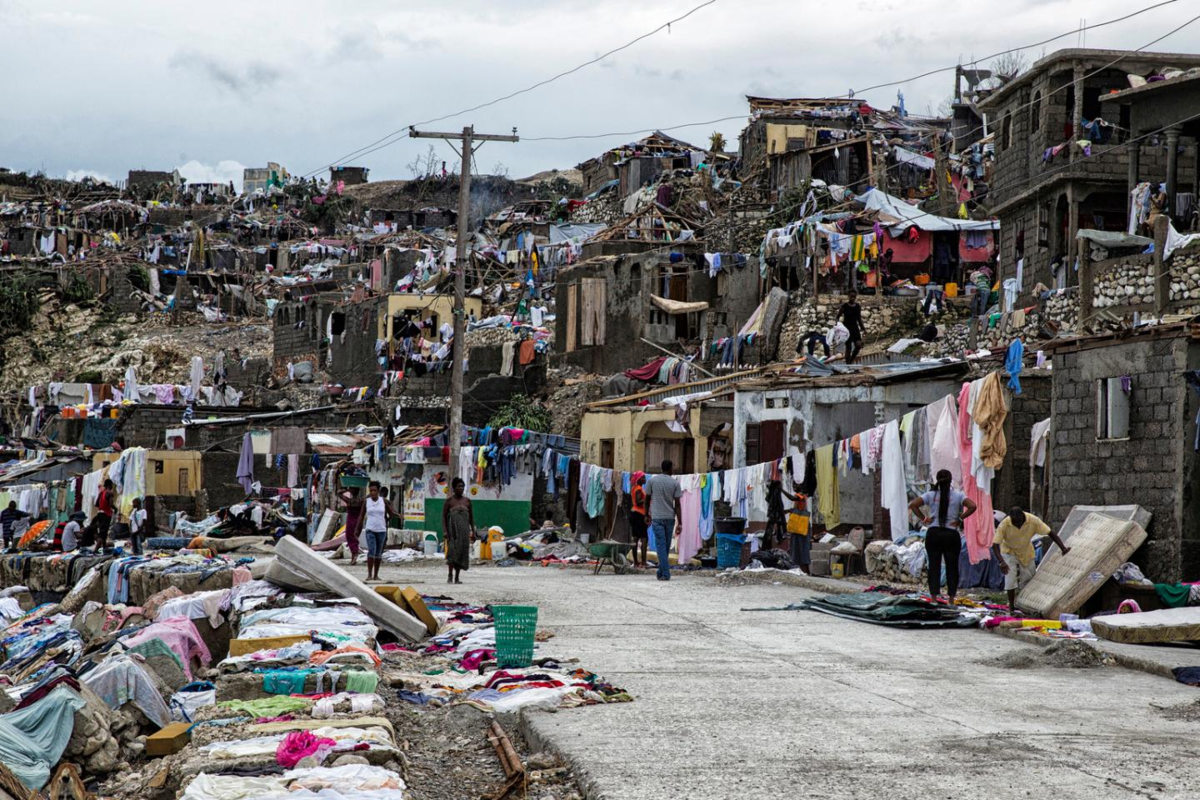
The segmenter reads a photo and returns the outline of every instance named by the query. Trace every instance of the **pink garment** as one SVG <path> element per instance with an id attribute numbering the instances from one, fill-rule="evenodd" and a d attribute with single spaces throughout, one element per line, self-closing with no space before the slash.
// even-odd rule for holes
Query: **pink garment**
<path id="1" fill-rule="evenodd" d="M 963 491 L 969 499 L 976 504 L 977 510 L 963 522 L 963 533 L 970 563 L 975 564 L 991 558 L 990 549 L 995 535 L 995 524 L 990 487 L 979 487 L 971 470 L 972 460 L 972 445 L 968 433 L 972 425 L 968 409 L 970 401 L 970 383 L 963 384 L 959 397 L 958 438 Z"/>
<path id="2" fill-rule="evenodd" d="M 945 469 L 950 471 L 955 485 L 962 486 L 962 471 L 958 440 L 958 422 L 955 404 L 951 397 L 947 397 L 931 405 L 927 417 L 930 427 L 930 456 L 931 480 L 935 478 L 938 471 Z"/>
<path id="3" fill-rule="evenodd" d="M 682 494 L 680 502 L 681 509 L 680 534 L 677 550 L 679 565 L 686 564 L 702 548 L 702 541 L 699 528 L 701 492 L 698 486 L 698 478 L 689 475 L 696 481 L 687 483 L 687 488 Z"/>
<path id="4" fill-rule="evenodd" d="M 277 749 L 276 756 L 279 765 L 289 769 L 294 768 L 299 761 L 309 756 L 315 756 L 318 762 L 322 761 L 325 755 L 337 745 L 334 739 L 316 737 L 311 731 L 305 730 L 289 732 L 280 743 Z"/>
<path id="5" fill-rule="evenodd" d="M 252 578 L 252 572 L 246 567 L 237 567 L 233 569 L 232 580 L 232 585 L 235 586 L 249 582 Z"/>
<path id="6" fill-rule="evenodd" d="M 155 384 L 152 387 L 157 399 L 160 404 L 169 405 L 174 403 L 174 386 L 169 384 Z"/>
<path id="7" fill-rule="evenodd" d="M 191 663 L 193 659 L 198 660 L 201 666 L 206 667 L 211 663 L 211 654 L 191 619 L 184 617 L 172 617 L 152 624 L 133 635 L 120 640 L 125 646 L 132 647 L 150 640 L 161 639 L 166 646 L 179 657 L 188 680 L 192 680 Z"/>

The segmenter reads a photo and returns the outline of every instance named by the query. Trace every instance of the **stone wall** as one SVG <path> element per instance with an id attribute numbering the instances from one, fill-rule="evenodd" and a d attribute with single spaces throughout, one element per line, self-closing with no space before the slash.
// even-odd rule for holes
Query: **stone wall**
<path id="1" fill-rule="evenodd" d="M 1148 541 L 1133 558 L 1154 581 L 1177 581 L 1181 576 L 1181 537 L 1184 518 L 1189 518 L 1180 501 L 1183 468 L 1192 454 L 1186 444 L 1188 391 L 1180 375 L 1188 362 L 1188 341 L 1184 338 L 1145 338 L 1079 351 L 1054 354 L 1052 413 L 1055 422 L 1051 434 L 1050 523 L 1058 528 L 1074 505 L 1115 505 L 1137 503 L 1152 512 Z M 1129 438 L 1118 440 L 1097 440 L 1096 380 L 1131 375 Z"/>
<path id="2" fill-rule="evenodd" d="M 936 318 L 926 318 L 920 310 L 920 298 L 908 297 L 884 297 L 882 304 L 873 297 L 859 296 L 859 303 L 863 309 L 864 337 L 868 346 L 877 342 L 890 344 L 893 339 L 913 336 L 930 321 L 950 329 L 970 312 L 964 304 L 955 303 L 948 306 L 946 313 Z M 819 295 L 813 299 L 795 291 L 790 298 L 790 306 L 781 331 L 778 359 L 791 360 L 796 352 L 797 343 L 810 331 L 825 333 L 833 326 L 838 309 L 847 300 L 845 295 Z M 962 355 L 961 346 L 954 354 Z"/>

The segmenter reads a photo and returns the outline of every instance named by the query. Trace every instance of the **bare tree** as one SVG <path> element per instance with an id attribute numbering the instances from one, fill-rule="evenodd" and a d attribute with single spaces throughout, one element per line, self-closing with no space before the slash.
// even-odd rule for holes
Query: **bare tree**
<path id="1" fill-rule="evenodd" d="M 424 155 L 419 154 L 415 156 L 413 161 L 406 166 L 414 179 L 426 178 L 434 173 L 439 163 L 439 159 L 435 147 L 431 144 Z"/>
<path id="2" fill-rule="evenodd" d="M 1014 51 L 1000 56 L 993 60 L 990 65 L 993 80 L 997 87 L 1007 84 L 1028 68 L 1029 64 L 1027 57 L 1022 52 Z"/>

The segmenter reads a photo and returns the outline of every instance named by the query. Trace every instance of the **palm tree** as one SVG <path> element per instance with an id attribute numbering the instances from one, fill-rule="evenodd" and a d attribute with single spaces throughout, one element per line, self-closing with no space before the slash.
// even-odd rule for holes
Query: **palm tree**
<path id="1" fill-rule="evenodd" d="M 726 145 L 726 140 L 723 134 L 718 131 L 714 131 L 710 136 L 710 153 L 723 153 Z"/>

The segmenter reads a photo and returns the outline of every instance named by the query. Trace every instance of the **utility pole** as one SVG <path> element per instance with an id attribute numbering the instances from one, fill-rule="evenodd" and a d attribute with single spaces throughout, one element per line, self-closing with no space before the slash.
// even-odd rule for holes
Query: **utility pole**
<path id="1" fill-rule="evenodd" d="M 941 216 L 946 217 L 951 216 L 954 208 L 958 204 L 951 201 L 952 186 L 947 174 L 948 165 L 943 142 L 940 133 L 935 133 L 935 184 L 938 195 L 938 203 Z"/>
<path id="2" fill-rule="evenodd" d="M 474 153 L 484 142 L 493 141 L 514 143 L 519 141 L 515 128 L 510 136 L 498 135 L 476 134 L 471 126 L 465 126 L 461 133 L 423 132 L 410 127 L 409 132 L 411 138 L 442 138 L 453 149 L 453 138 L 461 141 L 461 171 L 456 242 L 455 293 L 453 320 L 450 432 L 450 451 L 449 472 L 451 476 L 457 474 L 462 434 L 463 387 L 463 366 L 465 351 L 465 272 L 469 256 L 468 239 L 471 229 L 469 216 L 471 168 Z"/>

